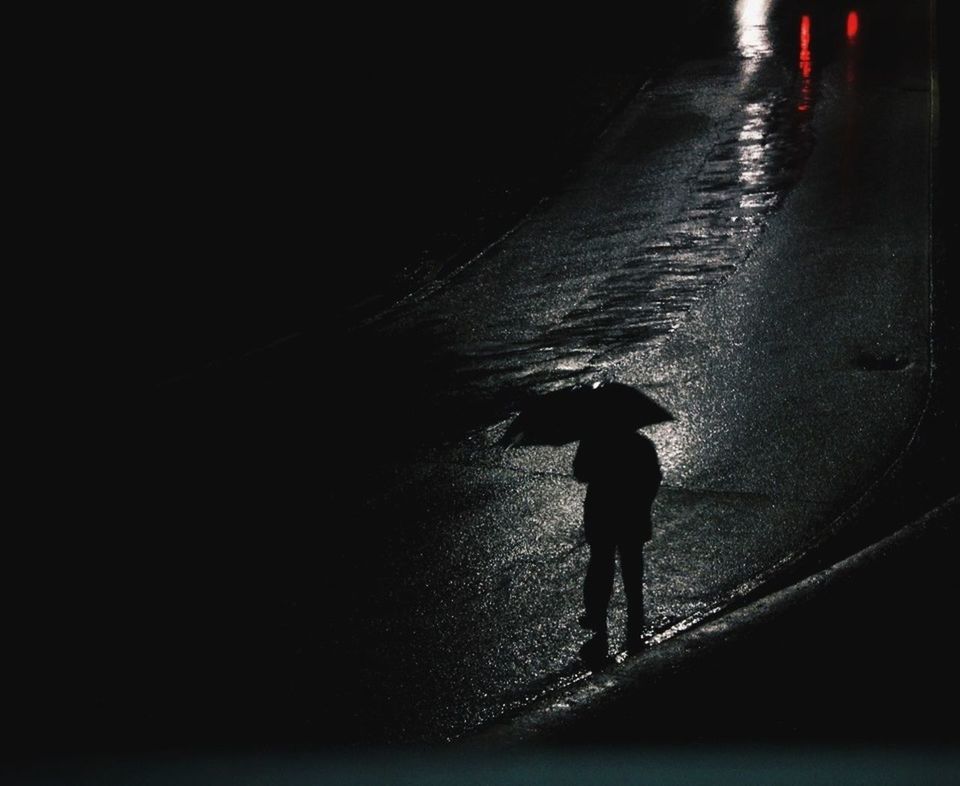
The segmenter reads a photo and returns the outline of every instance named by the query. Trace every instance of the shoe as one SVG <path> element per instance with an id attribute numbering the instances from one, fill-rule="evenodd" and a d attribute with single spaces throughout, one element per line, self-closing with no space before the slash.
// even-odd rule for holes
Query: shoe
<path id="1" fill-rule="evenodd" d="M 594 636 L 582 645 L 579 651 L 580 658 L 587 667 L 593 669 L 603 668 L 610 660 L 608 650 L 608 640 L 605 634 L 601 633 Z"/>
<path id="2" fill-rule="evenodd" d="M 607 629 L 606 621 L 597 619 L 585 614 L 579 617 L 578 622 L 581 627 L 596 633 L 605 633 Z"/>

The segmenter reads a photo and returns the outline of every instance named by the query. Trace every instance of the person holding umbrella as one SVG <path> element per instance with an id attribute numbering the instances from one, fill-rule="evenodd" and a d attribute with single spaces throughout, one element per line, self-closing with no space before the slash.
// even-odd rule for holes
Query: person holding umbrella
<path id="1" fill-rule="evenodd" d="M 641 649 L 644 620 L 643 583 L 644 575 L 643 548 L 652 535 L 651 509 L 663 477 L 655 447 L 649 439 L 636 431 L 641 427 L 674 419 L 669 412 L 636 388 L 616 382 L 603 382 L 555 391 L 533 400 L 509 426 L 502 440 L 508 445 L 529 444 L 560 445 L 580 440 L 572 467 L 576 480 L 587 484 L 583 524 L 590 555 L 583 591 L 585 612 L 579 623 L 596 634 L 581 652 L 587 660 L 606 653 L 608 606 L 611 598 L 618 554 L 628 609 L 627 648 L 630 653 Z"/>
<path id="2" fill-rule="evenodd" d="M 579 619 L 582 626 L 605 638 L 607 627 L 607 612 L 612 593 L 615 571 L 615 556 L 619 553 L 621 575 L 627 602 L 627 650 L 634 653 L 641 648 L 644 622 L 644 544 L 652 538 L 651 508 L 663 477 L 655 447 L 648 438 L 636 432 L 599 429 L 581 440 L 573 464 L 574 476 L 587 485 L 584 512 L 584 535 L 591 552 L 584 584 L 584 615 Z"/>

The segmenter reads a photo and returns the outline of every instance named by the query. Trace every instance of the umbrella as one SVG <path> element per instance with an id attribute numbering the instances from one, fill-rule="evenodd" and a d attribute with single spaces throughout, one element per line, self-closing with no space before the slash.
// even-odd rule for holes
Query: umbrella
<path id="1" fill-rule="evenodd" d="M 573 387 L 551 392 L 535 398 L 512 422 L 501 439 L 503 445 L 562 445 L 580 439 L 586 435 L 599 432 L 634 431 L 641 427 L 674 419 L 672 415 L 659 404 L 637 388 L 622 383 L 606 382 Z"/>

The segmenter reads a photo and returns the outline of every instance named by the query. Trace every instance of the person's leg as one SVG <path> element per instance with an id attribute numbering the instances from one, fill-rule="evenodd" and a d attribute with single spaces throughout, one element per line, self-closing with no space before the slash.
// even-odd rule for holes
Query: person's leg
<path id="1" fill-rule="evenodd" d="M 628 618 L 627 623 L 627 644 L 628 650 L 639 648 L 642 642 L 642 633 L 644 625 L 644 609 L 643 586 L 644 576 L 643 553 L 643 541 L 639 538 L 631 538 L 622 542 L 619 547 L 621 571 L 627 603 Z"/>
<path id="2" fill-rule="evenodd" d="M 616 545 L 609 543 L 591 543 L 590 548 L 590 557 L 584 587 L 585 616 L 580 620 L 584 626 L 599 632 L 606 629 L 607 610 L 612 592 L 614 579 Z"/>

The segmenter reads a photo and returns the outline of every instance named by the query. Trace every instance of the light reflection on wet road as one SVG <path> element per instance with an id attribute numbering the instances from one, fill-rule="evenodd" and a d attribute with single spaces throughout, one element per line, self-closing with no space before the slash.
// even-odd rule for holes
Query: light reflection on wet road
<path id="1" fill-rule="evenodd" d="M 576 652 L 585 637 L 576 625 L 586 555 L 579 534 L 583 490 L 570 476 L 573 447 L 503 451 L 495 445 L 517 394 L 608 376 L 646 387 L 678 416 L 677 421 L 648 430 L 659 450 L 667 479 L 657 503 L 647 579 L 649 635 L 654 641 L 699 619 L 808 546 L 887 464 L 902 446 L 919 411 L 926 372 L 926 225 L 928 96 L 902 87 L 925 77 L 924 20 L 908 10 L 874 24 L 903 24 L 920 42 L 894 66 L 874 52 L 875 81 L 858 85 L 845 44 L 861 37 L 870 20 L 864 13 L 852 35 L 846 13 L 838 17 L 836 42 L 816 47 L 820 21 L 786 10 L 772 20 L 769 0 L 738 0 L 732 20 L 736 48 L 721 57 L 689 61 L 653 81 L 609 130 L 577 177 L 531 213 L 512 234 L 436 289 L 419 294 L 366 328 L 366 340 L 415 347 L 410 353 L 444 385 L 429 392 L 440 411 L 478 409 L 491 415 L 464 434 L 429 440 L 403 454 L 402 467 L 372 464 L 361 515 L 396 523 L 381 546 L 379 594 L 357 600 L 350 626 L 356 689 L 365 725 L 393 739 L 441 739 L 455 736 L 585 674 Z M 909 360 L 895 373 L 869 373 L 855 358 L 893 352 Z M 620 595 L 611 609 L 615 634 L 624 624 Z"/>

